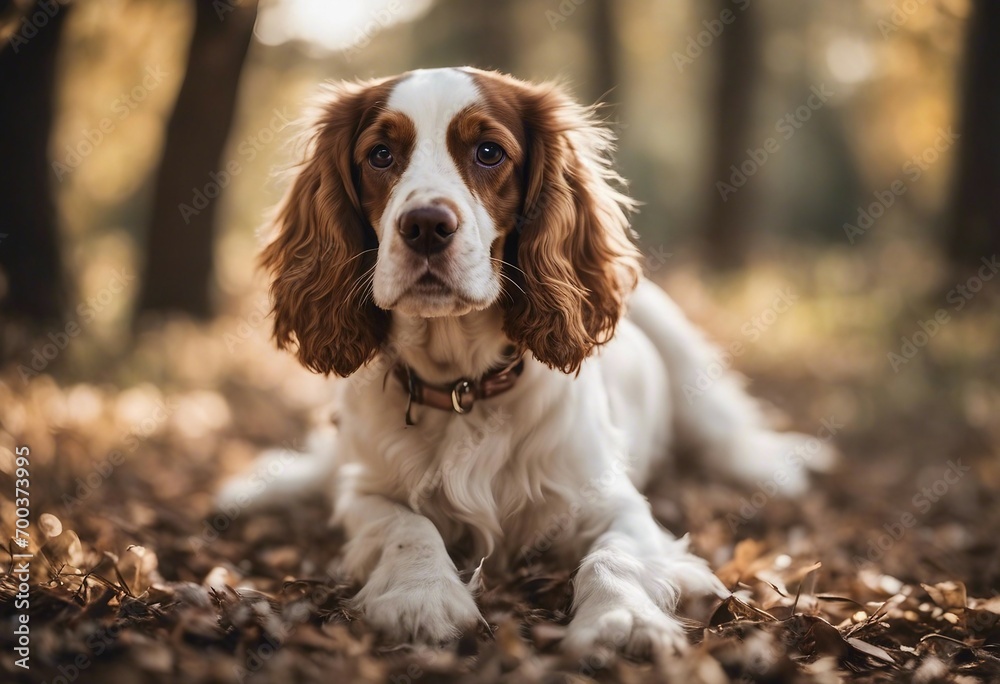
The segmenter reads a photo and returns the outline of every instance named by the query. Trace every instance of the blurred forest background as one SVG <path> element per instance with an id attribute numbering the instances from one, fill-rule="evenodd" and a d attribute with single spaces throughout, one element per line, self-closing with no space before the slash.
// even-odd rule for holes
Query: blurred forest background
<path id="1" fill-rule="evenodd" d="M 198 639 L 219 638 L 218 657 L 238 665 L 268 630 L 230 621 L 234 586 L 276 595 L 283 580 L 315 576 L 337 546 L 320 559 L 306 530 L 291 543 L 273 532 L 288 520 L 225 525 L 229 539 L 198 547 L 216 481 L 248 464 L 262 445 L 299 443 L 306 425 L 329 416 L 327 386 L 271 347 L 266 285 L 256 267 L 260 227 L 284 188 L 278 172 L 295 162 L 297 121 L 321 81 L 389 75 L 421 67 L 465 65 L 499 69 L 529 80 L 563 80 L 582 102 L 600 101 L 620 141 L 618 163 L 642 209 L 634 220 L 653 277 L 726 349 L 741 348 L 719 361 L 753 377 L 752 391 L 773 403 L 798 430 L 816 434 L 832 418 L 844 462 L 805 503 L 770 503 L 750 517 L 743 506 L 755 492 L 699 482 L 690 490 L 669 489 L 654 509 L 670 529 L 693 530 L 700 550 L 744 584 L 757 577 L 753 605 L 804 611 L 781 592 L 780 573 L 790 573 L 790 593 L 815 590 L 814 561 L 823 562 L 823 584 L 849 594 L 875 620 L 867 601 L 893 602 L 891 618 L 921 626 L 871 637 L 894 664 L 853 644 L 834 655 L 855 672 L 947 662 L 952 676 L 979 676 L 997 647 L 996 620 L 966 625 L 973 612 L 1000 614 L 1000 505 L 1000 308 L 1000 3 L 990 0 L 465 0 L 0 0 L 0 514 L 5 535 L 13 517 L 14 445 L 33 447 L 33 516 L 49 515 L 37 528 L 39 596 L 59 636 L 41 646 L 39 658 L 52 668 L 68 653 L 95 654 L 74 642 L 67 614 L 128 626 L 118 662 L 169 681 L 182 670 L 191 681 L 216 681 L 151 640 L 164 626 L 121 613 L 125 597 L 159 607 L 173 581 L 210 588 L 225 617 Z M 312 638 L 311 647 L 360 680 L 393 671 Z M 939 482 L 956 458 L 974 469 L 924 512 L 915 502 L 923 487 Z M 878 544 L 891 525 L 917 507 L 917 523 L 886 549 Z M 343 620 L 342 610 L 318 603 L 319 626 Z M 919 586 L 961 585 L 963 606 L 946 605 L 956 595 Z M 852 612 L 834 616 L 809 607 L 847 634 Z M 90 614 L 89 601 L 102 598 L 120 612 Z M 742 671 L 714 654 L 734 679 Z M 134 655 L 137 642 L 155 654 Z M 771 306 L 783 294 L 790 307 Z"/>
<path id="2" fill-rule="evenodd" d="M 200 318 L 239 310 L 253 281 L 258 227 L 283 190 L 272 174 L 295 160 L 290 140 L 308 99 L 322 80 L 387 75 L 418 67 L 464 64 L 495 68 L 532 80 L 561 79 L 585 102 L 602 101 L 620 140 L 619 163 L 643 209 L 634 222 L 657 272 L 693 257 L 723 271 L 792 246 L 811 248 L 818 264 L 860 264 L 883 257 L 905 271 L 940 255 L 940 268 L 970 269 L 998 249 L 997 158 L 996 9 L 966 0 L 851 1 L 839 3 L 718 0 L 713 3 L 590 0 L 477 2 L 402 0 L 363 3 L 299 0 L 202 2 L 122 0 L 37 4 L 6 1 L 8 49 L 2 53 L 4 227 L 2 301 L 8 316 L 57 321 L 104 287 L 107 274 L 123 267 L 134 278 L 87 332 L 95 357 L 75 366 L 88 372 L 128 347 L 131 328 L 148 313 L 184 313 Z M 69 353 L 87 355 L 86 340 Z"/>

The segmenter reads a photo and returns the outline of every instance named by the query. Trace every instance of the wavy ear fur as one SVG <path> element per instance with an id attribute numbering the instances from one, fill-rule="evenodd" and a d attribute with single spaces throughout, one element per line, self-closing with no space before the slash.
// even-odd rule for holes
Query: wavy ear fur
<path id="1" fill-rule="evenodd" d="M 263 251 L 261 263 L 270 272 L 274 322 L 274 335 L 279 348 L 286 348 L 295 340 L 299 362 L 315 372 L 348 376 L 373 357 L 386 337 L 390 315 L 364 296 L 368 272 L 375 264 L 377 241 L 373 230 L 364 217 L 360 207 L 352 161 L 353 144 L 369 116 L 388 94 L 387 81 L 374 82 L 339 84 L 328 88 L 308 140 L 306 157 L 279 208 L 274 227 L 277 234 Z"/>
<path id="2" fill-rule="evenodd" d="M 581 107 L 553 85 L 538 86 L 522 85 L 522 108 L 527 138 L 527 160 L 525 198 L 521 218 L 507 245 L 508 254 L 514 252 L 517 267 L 508 274 L 520 282 L 523 293 L 514 288 L 505 322 L 505 332 L 545 364 L 568 373 L 576 372 L 595 347 L 611 339 L 629 293 L 636 285 L 641 272 L 627 214 L 634 206 L 633 201 L 614 187 L 623 181 L 611 167 L 612 133 L 596 121 L 594 108 Z"/>

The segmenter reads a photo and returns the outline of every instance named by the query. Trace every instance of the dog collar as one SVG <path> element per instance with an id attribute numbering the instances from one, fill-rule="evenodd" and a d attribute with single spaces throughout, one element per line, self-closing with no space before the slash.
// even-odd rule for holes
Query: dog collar
<path id="1" fill-rule="evenodd" d="M 495 397 L 512 389 L 524 368 L 524 358 L 520 354 L 509 363 L 488 372 L 477 379 L 460 378 L 453 383 L 439 384 L 431 384 L 422 379 L 407 365 L 399 363 L 393 368 L 393 373 L 408 393 L 408 399 L 405 418 L 407 426 L 415 425 L 411 414 L 412 404 L 417 403 L 441 410 L 450 411 L 460 415 L 470 412 L 477 400 Z"/>

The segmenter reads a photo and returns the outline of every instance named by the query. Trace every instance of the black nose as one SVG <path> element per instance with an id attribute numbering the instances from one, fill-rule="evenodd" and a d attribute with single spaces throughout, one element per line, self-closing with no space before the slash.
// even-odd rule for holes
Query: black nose
<path id="1" fill-rule="evenodd" d="M 416 251 L 428 255 L 441 251 L 447 246 L 457 229 L 457 218 L 454 212 L 446 207 L 438 205 L 429 205 L 408 211 L 402 215 L 399 222 L 398 231 L 406 244 Z"/>

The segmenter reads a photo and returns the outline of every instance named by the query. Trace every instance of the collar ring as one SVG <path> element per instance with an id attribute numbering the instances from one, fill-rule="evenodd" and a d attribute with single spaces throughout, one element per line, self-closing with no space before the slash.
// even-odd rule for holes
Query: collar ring
<path id="1" fill-rule="evenodd" d="M 451 401 L 454 412 L 461 415 L 466 413 L 472 409 L 475 400 L 474 385 L 470 380 L 464 378 L 457 381 L 453 387 L 451 393 Z"/>

